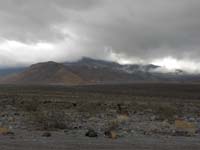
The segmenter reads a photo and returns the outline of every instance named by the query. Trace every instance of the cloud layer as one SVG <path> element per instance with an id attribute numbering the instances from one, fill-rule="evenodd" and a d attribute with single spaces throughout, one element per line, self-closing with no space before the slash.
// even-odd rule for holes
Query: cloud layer
<path id="1" fill-rule="evenodd" d="M 11 65 L 28 64 L 40 61 L 52 60 L 61 61 L 78 59 L 83 56 L 87 56 L 95 58 L 108 59 L 123 62 L 153 62 L 171 57 L 179 62 L 185 62 L 188 67 L 190 63 L 194 64 L 199 64 L 200 48 L 200 1 L 198 0 L 116 0 L 34 0 L 0 0 L 0 66 Z"/>

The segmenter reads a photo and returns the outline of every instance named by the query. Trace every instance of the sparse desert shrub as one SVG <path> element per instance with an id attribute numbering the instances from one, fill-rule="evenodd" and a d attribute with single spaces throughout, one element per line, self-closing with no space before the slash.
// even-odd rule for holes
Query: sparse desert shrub
<path id="1" fill-rule="evenodd" d="M 198 129 L 197 130 L 197 126 L 194 122 L 190 122 L 183 120 L 175 120 L 176 135 L 177 133 L 181 134 L 181 133 L 186 135 L 189 136 L 189 135 L 191 136 L 195 135 L 195 134 Z"/>
<path id="2" fill-rule="evenodd" d="M 90 113 L 88 114 L 93 115 L 98 114 L 98 113 L 106 110 L 106 107 L 98 103 L 88 103 L 86 102 L 81 104 L 77 107 L 77 111 L 81 113 Z"/>
<path id="3" fill-rule="evenodd" d="M 115 120 L 113 120 L 109 121 L 107 126 L 107 130 L 115 130 L 119 127 L 120 123 L 116 118 Z"/>
<path id="4" fill-rule="evenodd" d="M 139 102 L 134 101 L 132 102 L 128 105 L 129 111 L 136 112 L 144 112 L 145 110 L 150 108 L 150 106 L 147 102 L 143 103 L 145 102 L 141 102 L 137 101 Z"/>
<path id="5" fill-rule="evenodd" d="M 121 124 L 122 124 L 128 121 L 129 117 L 126 115 L 117 115 L 117 118 L 109 121 L 107 125 L 107 130 L 117 130 Z"/>
<path id="6" fill-rule="evenodd" d="M 119 129 L 120 125 L 126 122 L 127 120 L 128 122 L 129 117 L 125 115 L 118 115 L 116 119 L 109 121 L 106 129 L 104 133 L 106 137 L 112 138 L 113 139 L 117 139 L 118 136 L 117 131 Z"/>
<path id="7" fill-rule="evenodd" d="M 113 139 L 117 139 L 118 137 L 118 135 L 116 131 L 108 130 L 109 131 L 105 131 L 104 133 L 106 137 Z"/>
<path id="8" fill-rule="evenodd" d="M 64 111 L 60 110 L 56 110 L 52 109 L 54 110 L 40 110 L 36 112 L 33 112 L 31 115 L 31 119 L 36 126 L 44 130 L 50 130 L 61 129 L 65 129 L 66 127 L 65 119 L 65 115 Z"/>
<path id="9" fill-rule="evenodd" d="M 22 103 L 17 107 L 19 107 L 23 110 L 27 112 L 33 112 L 37 111 L 38 107 L 39 109 L 40 104 L 39 100 L 35 97 L 34 97 L 29 100 L 27 100 Z"/>
<path id="10" fill-rule="evenodd" d="M 123 123 L 129 120 L 129 119 L 128 115 L 124 114 L 120 115 L 117 116 L 117 120 L 119 123 Z"/>
<path id="11" fill-rule="evenodd" d="M 177 113 L 177 108 L 173 106 L 169 105 L 156 105 L 153 109 L 156 115 L 158 115 L 160 120 L 166 120 L 173 121 L 174 119 L 174 117 Z"/>

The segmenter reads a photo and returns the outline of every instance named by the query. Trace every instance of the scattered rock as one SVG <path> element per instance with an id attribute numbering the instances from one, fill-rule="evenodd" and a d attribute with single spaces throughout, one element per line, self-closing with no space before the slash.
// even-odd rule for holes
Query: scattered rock
<path id="1" fill-rule="evenodd" d="M 50 132 L 45 132 L 41 135 L 44 137 L 51 137 L 52 136 Z"/>
<path id="2" fill-rule="evenodd" d="M 196 120 L 196 119 L 192 117 L 188 117 L 187 120 L 190 122 L 195 122 Z"/>
<path id="3" fill-rule="evenodd" d="M 13 136 L 8 137 L 11 139 L 15 139 L 15 137 Z"/>
<path id="4" fill-rule="evenodd" d="M 15 133 L 11 131 L 9 131 L 4 135 L 13 135 L 11 136 L 15 135 Z"/>
<path id="5" fill-rule="evenodd" d="M 73 107 L 76 107 L 78 105 L 76 103 L 72 103 Z"/>
<path id="6" fill-rule="evenodd" d="M 200 134 L 200 129 L 197 129 L 196 134 Z"/>
<path id="7" fill-rule="evenodd" d="M 186 131 L 175 131 L 173 134 L 173 136 L 189 136 L 188 132 Z"/>
<path id="8" fill-rule="evenodd" d="M 98 137 L 98 136 L 97 132 L 91 129 L 87 131 L 85 135 L 85 136 L 90 137 Z"/>
<path id="9" fill-rule="evenodd" d="M 113 137 L 113 139 L 117 139 L 119 137 L 124 137 L 128 136 L 128 134 L 132 131 L 127 131 L 123 130 L 117 133 L 115 131 L 115 137 Z"/>
<path id="10" fill-rule="evenodd" d="M 151 122 L 152 121 L 155 121 L 156 120 L 156 116 L 154 115 L 150 117 Z"/>
<path id="11" fill-rule="evenodd" d="M 200 133 L 200 118 L 198 118 L 197 121 L 197 127 L 198 129 L 197 128 L 198 131 L 196 132 Z"/>
<path id="12" fill-rule="evenodd" d="M 136 114 L 141 116 L 146 114 L 143 112 L 139 112 Z"/>
<path id="13" fill-rule="evenodd" d="M 66 135 L 70 130 L 69 129 L 65 129 L 64 132 Z"/>
<path id="14" fill-rule="evenodd" d="M 15 111 L 14 116 L 20 116 L 20 113 L 16 112 Z"/>
<path id="15" fill-rule="evenodd" d="M 145 113 L 153 113 L 153 110 L 151 109 L 147 109 L 146 108 Z"/>

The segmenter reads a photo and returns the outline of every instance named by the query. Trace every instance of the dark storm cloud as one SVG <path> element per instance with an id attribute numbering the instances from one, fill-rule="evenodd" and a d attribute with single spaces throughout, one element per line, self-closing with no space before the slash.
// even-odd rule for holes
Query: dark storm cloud
<path id="1" fill-rule="evenodd" d="M 88 56 L 109 59 L 115 59 L 121 56 L 131 59 L 140 59 L 146 61 L 151 61 L 169 56 L 180 60 L 195 61 L 199 62 L 200 50 L 200 0 L 111 0 L 0 0 L 0 37 L 11 41 L 14 40 L 25 44 L 30 43 L 46 42 L 54 45 L 54 51 L 60 51 L 55 54 L 55 58 L 59 60 L 62 55 L 62 60 L 67 59 L 77 59 L 82 56 Z M 20 50 L 12 50 L 18 57 L 20 56 Z M 23 46 L 26 48 L 30 48 L 30 52 L 36 51 L 28 46 Z M 43 51 L 41 47 L 41 53 Z"/>
<path id="2" fill-rule="evenodd" d="M 103 9 L 107 15 L 100 15 L 102 22 L 95 22 L 91 18 L 92 26 L 86 31 L 92 34 L 92 36 L 96 37 L 101 44 L 107 45 L 111 47 L 118 52 L 123 52 L 130 56 L 136 56 L 146 58 L 156 58 L 168 56 L 173 56 L 179 58 L 187 57 L 196 56 L 200 54 L 200 9 L 200 1 L 196 0 L 154 0 L 147 1 L 135 0 L 127 0 L 122 2 L 118 1 L 108 1 L 109 5 L 105 5 Z M 92 27 L 93 31 L 94 32 L 90 32 Z M 102 12 L 100 8 L 99 13 Z"/>
<path id="3" fill-rule="evenodd" d="M 0 24 L 0 36 L 9 39 L 14 39 L 19 40 L 25 42 L 31 42 L 44 40 L 45 41 L 61 39 L 63 38 L 63 35 L 54 30 L 53 26 L 60 23 L 66 22 L 70 19 L 68 15 L 71 11 L 78 11 L 80 12 L 93 6 L 94 2 L 91 0 L 77 1 L 79 0 L 0 0 L 0 19 L 1 17 Z"/>

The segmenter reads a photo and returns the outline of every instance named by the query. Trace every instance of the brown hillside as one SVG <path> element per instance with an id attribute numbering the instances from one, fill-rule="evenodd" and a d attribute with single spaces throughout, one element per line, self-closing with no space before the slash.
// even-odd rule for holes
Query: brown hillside
<path id="1" fill-rule="evenodd" d="M 81 84 L 85 82 L 78 76 L 70 71 L 62 64 L 54 62 L 47 62 L 45 63 L 39 63 L 31 66 L 31 67 L 24 71 L 24 72 L 8 76 L 3 79 L 2 78 L 2 82 L 7 83 L 22 83 L 27 84 L 25 83 L 36 84 L 63 84 L 68 85 Z"/>

